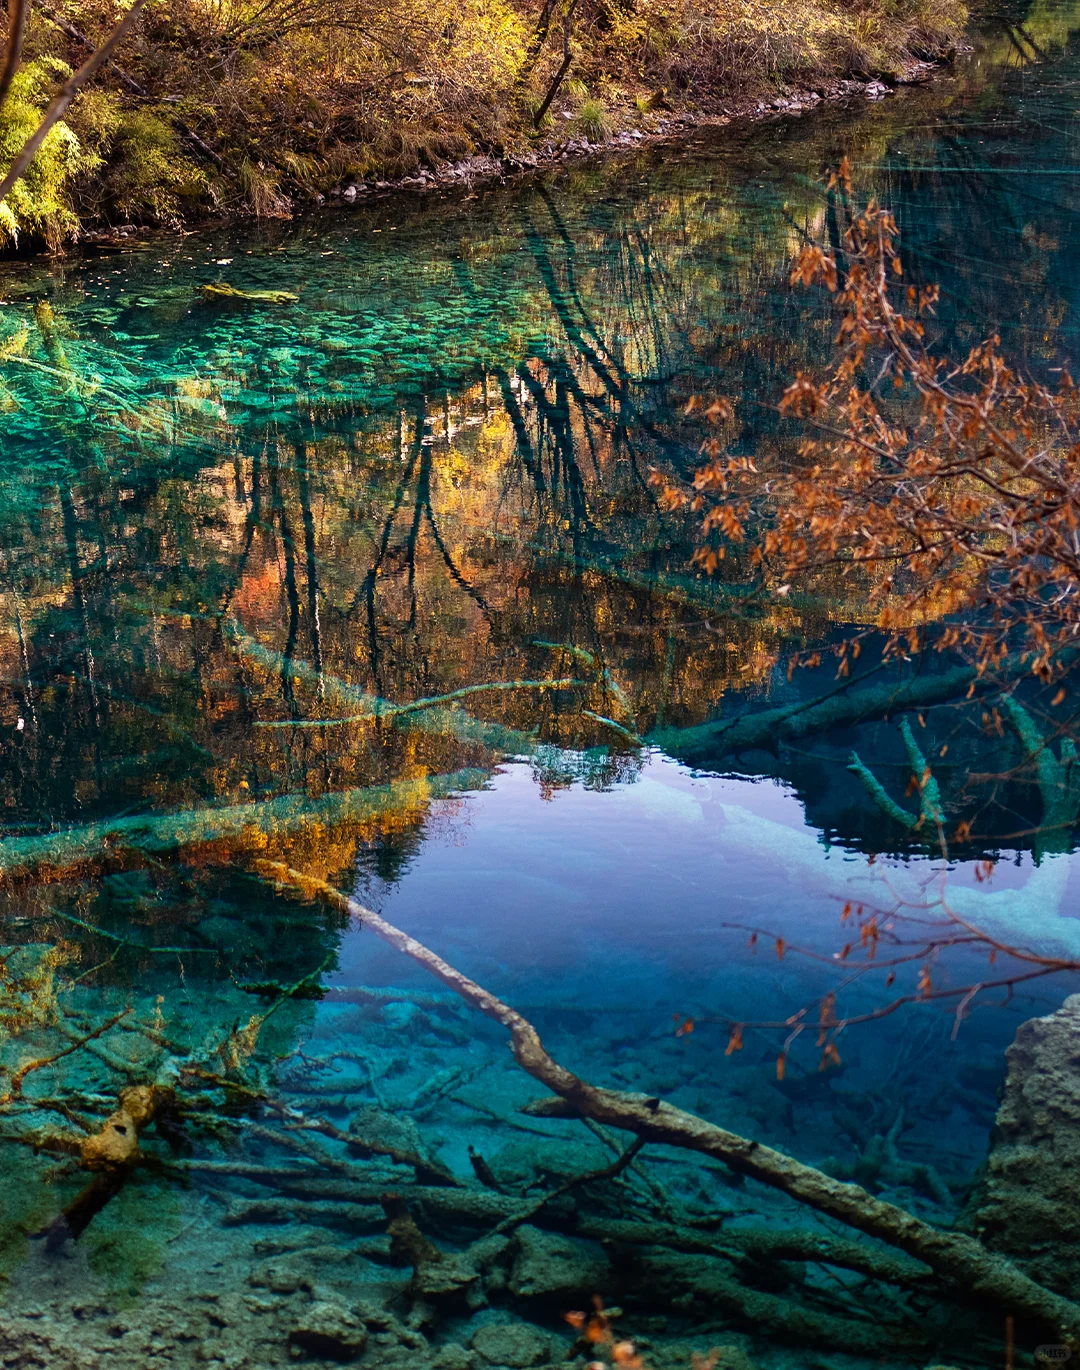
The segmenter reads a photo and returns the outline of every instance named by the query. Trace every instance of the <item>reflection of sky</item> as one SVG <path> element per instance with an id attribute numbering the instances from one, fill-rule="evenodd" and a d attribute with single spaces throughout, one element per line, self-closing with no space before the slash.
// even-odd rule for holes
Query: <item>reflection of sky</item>
<path id="1" fill-rule="evenodd" d="M 526 765 L 508 766 L 419 852 L 397 885 L 379 899 L 380 912 L 494 990 L 518 1003 L 640 1009 L 643 1029 L 661 1026 L 674 1010 L 729 1013 L 736 1017 L 784 1017 L 841 978 L 832 956 L 853 934 L 840 923 L 847 880 L 873 880 L 865 856 L 827 848 L 804 825 L 801 804 L 780 784 L 695 776 L 662 756 L 652 757 L 637 782 L 600 793 L 576 785 L 545 800 Z M 362 933 L 351 933 L 342 947 L 338 984 L 402 982 L 402 959 Z M 974 865 L 961 866 L 949 873 L 949 889 L 1000 890 L 1023 887 L 1032 870 L 1027 858 L 1020 868 L 1002 865 L 987 884 L 976 881 Z M 962 950 L 947 953 L 936 983 L 989 978 L 984 959 Z M 781 962 L 764 931 L 755 952 L 748 947 L 748 933 L 724 923 L 758 927 L 823 956 L 821 961 L 787 953 Z M 880 974 L 846 990 L 841 1011 L 865 1010 L 884 998 Z M 890 863 L 904 890 L 940 863 Z M 1036 989 L 1037 1000 L 1056 1008 L 1061 988 L 1047 982 L 1047 997 Z M 903 969 L 898 988 L 914 973 Z M 844 971 L 860 962 L 857 951 Z M 1076 902 L 1067 892 L 1063 910 Z"/>

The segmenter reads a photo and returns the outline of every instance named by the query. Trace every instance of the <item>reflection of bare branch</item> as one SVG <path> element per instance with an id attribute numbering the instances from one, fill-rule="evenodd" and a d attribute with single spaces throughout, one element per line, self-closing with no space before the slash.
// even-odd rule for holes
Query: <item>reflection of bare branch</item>
<path id="1" fill-rule="evenodd" d="M 435 707 L 479 693 L 535 689 L 542 690 L 565 688 L 586 688 L 589 682 L 571 678 L 549 680 L 523 680 L 482 683 L 464 687 L 442 695 L 416 700 L 404 705 L 379 704 L 370 712 L 337 719 L 301 719 L 266 721 L 256 721 L 254 726 L 268 728 L 314 728 L 354 724 L 380 718 L 394 718 Z"/>

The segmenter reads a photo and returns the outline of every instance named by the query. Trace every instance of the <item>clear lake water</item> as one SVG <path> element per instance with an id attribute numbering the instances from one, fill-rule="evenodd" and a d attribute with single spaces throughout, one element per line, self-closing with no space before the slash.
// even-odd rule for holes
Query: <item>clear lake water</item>
<path id="1" fill-rule="evenodd" d="M 816 1220 L 784 1199 L 685 1152 L 653 1146 L 615 1182 L 587 1184 L 498 1258 L 482 1294 L 420 1299 L 388 1237 L 381 1194 L 398 1193 L 445 1253 L 462 1253 L 486 1228 L 440 1207 L 404 1150 L 494 1203 L 486 1225 L 572 1176 L 610 1164 L 625 1138 L 519 1110 L 545 1091 L 513 1063 L 504 1033 L 359 923 L 260 880 L 252 859 L 282 861 L 353 895 L 532 1019 L 554 1057 L 592 1082 L 661 1097 L 947 1224 L 962 1210 L 988 1149 L 1007 1048 L 1018 1026 L 1080 987 L 1057 978 L 985 997 L 959 1022 L 955 1000 L 910 1005 L 841 1035 L 838 1060 L 822 1071 L 813 1032 L 747 1028 L 742 1050 L 725 1054 L 733 1023 L 783 1022 L 837 987 L 844 1015 L 865 1014 L 916 985 L 918 961 L 885 980 L 850 929 L 931 903 L 943 878 L 966 909 L 1020 910 L 1034 944 L 1072 938 L 1079 883 L 1071 832 L 1040 849 L 1038 790 L 1001 774 L 1019 755 L 962 696 L 926 711 L 919 736 L 952 814 L 971 819 L 973 840 L 947 867 L 925 838 L 890 823 L 846 766 L 854 749 L 902 804 L 910 770 L 895 719 L 880 718 L 730 753 L 708 723 L 813 698 L 833 688 L 835 665 L 787 673 L 790 653 L 830 644 L 866 619 L 858 598 L 761 602 L 726 570 L 710 580 L 692 567 L 693 521 L 659 504 L 649 471 L 692 472 L 705 429 L 690 396 L 732 396 L 747 453 L 791 441 L 773 407 L 788 379 L 827 360 L 835 327 L 826 299 L 788 285 L 793 254 L 836 217 L 822 177 L 847 154 L 859 188 L 895 208 L 909 274 L 942 285 L 941 345 L 958 351 L 996 327 L 1008 354 L 1039 374 L 1076 359 L 1080 278 L 1080 9 L 1038 4 L 982 25 L 953 70 L 893 95 L 720 128 L 460 193 L 399 194 L 254 227 L 219 227 L 0 265 L 0 966 L 0 1345 L 7 1365 L 268 1367 L 296 1363 L 474 1367 L 586 1362 L 565 1314 L 600 1296 L 657 1370 L 725 1345 L 764 1367 L 926 1365 L 872 1300 L 853 1340 L 806 1336 L 725 1304 L 706 1279 L 716 1253 L 650 1263 L 574 1225 L 666 1220 L 699 1232 L 804 1229 Z M 142 1137 L 144 1163 L 65 1235 L 88 1179 L 72 1158 L 128 1087 L 178 1059 L 203 1061 L 204 1086 Z M 986 954 L 958 945 L 933 965 L 937 985 L 986 979 Z M 987 1329 L 934 1344 L 950 1365 L 989 1365 Z M 765 1260 L 748 1284 L 779 1296 L 792 1271 Z M 295 299 L 226 299 L 203 288 L 219 283 Z M 816 1312 L 848 1317 L 820 1276 Z"/>

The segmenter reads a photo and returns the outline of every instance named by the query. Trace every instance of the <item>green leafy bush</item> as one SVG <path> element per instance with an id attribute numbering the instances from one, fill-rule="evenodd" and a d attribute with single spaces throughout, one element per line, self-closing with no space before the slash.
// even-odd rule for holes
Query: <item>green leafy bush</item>
<path id="1" fill-rule="evenodd" d="M 97 171 L 92 183 L 79 181 L 79 208 L 113 222 L 148 220 L 171 227 L 182 222 L 184 203 L 206 200 L 209 187 L 207 174 L 184 154 L 177 134 L 168 117 L 148 108 L 126 109 L 117 95 L 97 89 L 83 93 L 76 104 L 71 122 L 87 148 L 93 149 Z"/>
<path id="2" fill-rule="evenodd" d="M 54 249 L 77 232 L 79 222 L 70 205 L 70 190 L 77 176 L 94 170 L 101 162 L 94 150 L 85 146 L 67 123 L 61 121 L 51 129 L 31 164 L 0 205 L 0 240 L 15 245 L 21 235 L 41 237 Z M 26 64 L 17 74 L 0 117 L 0 158 L 6 166 L 17 154 L 37 127 L 56 81 L 70 75 L 70 68 L 54 58 L 40 57 Z"/>

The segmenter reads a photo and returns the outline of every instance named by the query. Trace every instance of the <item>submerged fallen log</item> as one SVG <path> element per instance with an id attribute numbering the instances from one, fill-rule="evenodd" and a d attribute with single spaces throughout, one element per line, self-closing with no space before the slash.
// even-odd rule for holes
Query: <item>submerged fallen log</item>
<path id="1" fill-rule="evenodd" d="M 38 835 L 0 837 L 0 883 L 29 878 L 60 878 L 79 869 L 105 861 L 126 862 L 184 848 L 229 842 L 231 855 L 237 851 L 265 849 L 272 840 L 302 832 L 371 822 L 385 814 L 421 808 L 426 802 L 481 787 L 490 774 L 485 770 L 471 768 L 451 773 L 312 796 L 296 792 L 248 804 L 124 816 Z"/>
<path id="2" fill-rule="evenodd" d="M 297 1222 L 343 1228 L 362 1220 L 369 1225 L 355 1230 L 382 1233 L 386 1225 L 377 1206 L 389 1188 L 397 1188 L 425 1223 L 442 1231 L 464 1228 L 507 1230 L 525 1223 L 617 1246 L 653 1246 L 687 1254 L 721 1256 L 737 1264 L 783 1261 L 810 1262 L 849 1270 L 907 1289 L 930 1292 L 933 1272 L 924 1264 L 884 1249 L 814 1231 L 739 1228 L 716 1235 L 666 1222 L 597 1217 L 550 1204 L 550 1196 L 542 1202 L 523 1203 L 519 1198 L 463 1189 L 449 1193 L 441 1187 L 402 1185 L 400 1180 L 362 1183 L 326 1179 L 302 1170 L 248 1164 L 191 1160 L 171 1163 L 169 1168 L 185 1174 L 205 1173 L 242 1178 L 289 1195 L 288 1199 L 236 1199 L 230 1204 L 225 1221 L 231 1225 Z"/>
<path id="3" fill-rule="evenodd" d="M 993 670 L 984 670 L 963 663 L 946 670 L 899 675 L 869 685 L 847 679 L 819 697 L 768 709 L 749 711 L 729 719 L 720 719 L 685 728 L 664 728 L 654 731 L 646 740 L 687 764 L 705 766 L 716 763 L 718 757 L 753 749 L 775 750 L 777 745 L 875 718 L 884 718 L 1006 689 L 1031 671 L 1031 660 L 1027 654 L 1012 653 Z M 1070 670 L 1077 662 L 1078 651 L 1074 647 L 1060 653 L 1054 664 L 1059 673 Z M 864 680 L 888 667 L 885 662 L 865 673 Z"/>
<path id="4" fill-rule="evenodd" d="M 980 675 L 975 667 L 959 666 L 947 671 L 920 674 L 905 680 L 893 680 L 860 687 L 845 684 L 815 699 L 746 713 L 685 728 L 665 728 L 654 731 L 646 740 L 687 765 L 714 765 L 718 757 L 753 749 L 775 750 L 777 745 L 874 718 L 883 718 L 964 698 L 973 685 L 978 692 L 1001 688 L 1000 678 Z"/>
<path id="5" fill-rule="evenodd" d="M 929 1267 L 947 1293 L 962 1300 L 1017 1315 L 1074 1348 L 1080 1348 L 1080 1306 L 1035 1282 L 1009 1261 L 987 1250 L 975 1239 L 959 1232 L 942 1230 L 852 1184 L 837 1181 L 804 1163 L 718 1126 L 656 1098 L 592 1086 L 550 1057 L 531 1023 L 416 940 L 321 880 L 272 861 L 258 860 L 254 867 L 267 880 L 325 901 L 349 915 L 420 964 L 480 1012 L 502 1024 L 510 1033 L 512 1051 L 519 1065 L 582 1116 L 633 1133 L 647 1141 L 687 1149 L 720 1159 L 731 1169 L 778 1190 L 813 1209 L 900 1250 Z"/>
<path id="6" fill-rule="evenodd" d="M 295 293 L 278 289 L 244 290 L 227 282 L 211 282 L 200 287 L 202 295 L 209 299 L 215 299 L 253 303 L 285 304 L 297 302 L 300 298 Z"/>

